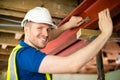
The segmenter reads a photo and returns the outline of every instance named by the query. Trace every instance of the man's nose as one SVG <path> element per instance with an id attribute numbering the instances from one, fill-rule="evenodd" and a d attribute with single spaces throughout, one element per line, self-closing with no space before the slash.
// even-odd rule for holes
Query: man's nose
<path id="1" fill-rule="evenodd" d="M 44 36 L 47 37 L 49 36 L 47 35 L 49 35 L 47 30 L 44 30 L 43 33 Z"/>

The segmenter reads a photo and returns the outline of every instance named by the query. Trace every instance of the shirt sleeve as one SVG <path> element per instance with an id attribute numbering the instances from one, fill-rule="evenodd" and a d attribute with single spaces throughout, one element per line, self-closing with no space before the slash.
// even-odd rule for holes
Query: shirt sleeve
<path id="1" fill-rule="evenodd" d="M 26 70 L 32 72 L 38 72 L 39 68 L 39 66 L 40 66 L 42 61 L 46 55 L 47 54 L 45 54 L 40 51 L 33 48 L 26 48 L 28 49 L 24 49 L 19 52 L 17 56 L 17 61 L 19 68 L 24 69 L 22 70 Z"/>

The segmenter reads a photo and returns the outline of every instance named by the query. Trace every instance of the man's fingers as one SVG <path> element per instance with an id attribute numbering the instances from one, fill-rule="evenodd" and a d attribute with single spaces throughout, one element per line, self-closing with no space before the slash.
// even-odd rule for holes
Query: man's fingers
<path id="1" fill-rule="evenodd" d="M 109 18 L 110 20 L 110 14 L 108 9 L 109 8 L 105 9 L 98 13 L 99 21 L 102 21 Z"/>
<path id="2" fill-rule="evenodd" d="M 79 26 L 83 23 L 85 22 L 83 20 L 81 21 L 76 25 Z"/>
<path id="3" fill-rule="evenodd" d="M 110 21 L 112 21 L 109 9 L 107 7 L 106 13 L 107 11 L 107 16 Z"/>
<path id="4" fill-rule="evenodd" d="M 102 15 L 103 11 L 102 11 L 98 13 L 99 21 L 103 20 L 102 19 Z"/>

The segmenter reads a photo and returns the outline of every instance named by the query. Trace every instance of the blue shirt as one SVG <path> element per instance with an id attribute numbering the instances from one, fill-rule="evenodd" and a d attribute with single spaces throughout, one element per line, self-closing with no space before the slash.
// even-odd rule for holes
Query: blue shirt
<path id="1" fill-rule="evenodd" d="M 42 53 L 41 51 L 37 50 L 34 48 L 30 46 L 23 41 L 21 41 L 18 43 L 22 46 L 22 50 L 21 48 L 16 55 L 16 60 L 17 68 L 18 76 L 19 80 L 45 80 L 45 74 L 38 73 L 39 69 L 39 67 L 42 61 L 46 55 L 47 54 Z"/>

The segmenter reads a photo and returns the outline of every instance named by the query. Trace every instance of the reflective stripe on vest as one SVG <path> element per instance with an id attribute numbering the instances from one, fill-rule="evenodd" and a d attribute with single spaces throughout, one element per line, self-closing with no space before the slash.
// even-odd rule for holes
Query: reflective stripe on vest
<path id="1" fill-rule="evenodd" d="M 19 45 L 17 45 L 13 50 L 11 54 L 10 55 L 8 62 L 8 67 L 7 74 L 7 78 L 5 79 L 10 80 L 19 80 L 18 77 L 17 73 L 16 60 L 16 53 L 23 47 Z M 51 80 L 50 74 L 46 74 L 46 80 Z"/>
<path id="2" fill-rule="evenodd" d="M 51 80 L 50 74 L 46 73 L 46 80 Z"/>
<path id="3" fill-rule="evenodd" d="M 15 60 L 17 51 L 21 49 L 22 47 L 19 45 L 17 45 L 13 50 L 11 54 L 10 53 L 10 57 L 8 61 L 8 67 L 7 76 L 7 80 L 18 80 L 17 71 L 17 70 L 16 67 L 17 69 L 16 64 L 16 58 Z"/>

